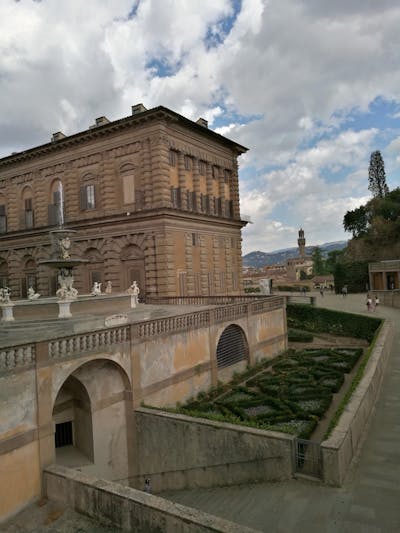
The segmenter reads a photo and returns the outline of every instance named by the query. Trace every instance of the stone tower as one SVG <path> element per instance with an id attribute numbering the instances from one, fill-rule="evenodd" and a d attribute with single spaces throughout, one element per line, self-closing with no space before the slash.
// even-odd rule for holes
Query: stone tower
<path id="1" fill-rule="evenodd" d="M 304 235 L 304 231 L 301 227 L 298 233 L 299 236 L 298 240 L 299 254 L 300 258 L 304 259 L 305 257 L 305 245 L 306 241 Z"/>

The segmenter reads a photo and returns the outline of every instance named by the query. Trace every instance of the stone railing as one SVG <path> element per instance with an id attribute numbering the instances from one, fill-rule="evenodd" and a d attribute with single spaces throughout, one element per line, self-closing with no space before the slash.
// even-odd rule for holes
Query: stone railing
<path id="1" fill-rule="evenodd" d="M 251 295 L 240 295 L 236 296 L 222 295 L 217 295 L 215 296 L 174 296 L 158 297 L 154 296 L 146 298 L 146 303 L 157 305 L 202 305 L 206 306 L 215 305 L 225 305 L 242 303 L 259 302 L 261 301 L 280 304 L 276 307 L 283 307 L 283 296 Z"/>
<path id="2" fill-rule="evenodd" d="M 129 327 L 119 327 L 121 328 L 108 329 L 91 333 L 83 334 L 49 341 L 48 346 L 48 354 L 50 359 L 55 359 L 73 356 L 80 353 L 94 351 L 127 341 L 130 339 L 130 331 Z"/>
<path id="3" fill-rule="evenodd" d="M 35 364 L 36 359 L 35 354 L 35 344 L 27 344 L 10 348 L 6 348 L 0 349 L 0 372 L 6 372 L 21 367 L 23 368 Z"/>
<path id="4" fill-rule="evenodd" d="M 112 346 L 126 342 L 141 342 L 146 339 L 152 339 L 164 335 L 168 335 L 199 328 L 207 328 L 213 324 L 231 321 L 248 316 L 277 309 L 282 309 L 284 305 L 284 297 L 240 297 L 191 297 L 187 303 L 193 305 L 195 298 L 199 299 L 200 305 L 215 305 L 217 306 L 184 314 L 151 320 L 147 320 L 123 326 L 110 328 L 53 339 L 39 343 L 44 345 L 44 351 L 50 361 L 79 356 L 88 353 L 108 349 Z M 27 366 L 35 363 L 36 348 L 34 343 L 0 348 L 0 372 L 4 372 Z M 182 298 L 162 298 L 158 300 L 170 300 L 174 302 Z"/>
<path id="5" fill-rule="evenodd" d="M 210 323 L 210 311 L 201 311 L 187 314 L 159 319 L 133 324 L 132 327 L 133 338 L 147 338 L 165 334 L 169 334 L 181 331 L 185 331 L 196 328 L 207 327 Z"/>

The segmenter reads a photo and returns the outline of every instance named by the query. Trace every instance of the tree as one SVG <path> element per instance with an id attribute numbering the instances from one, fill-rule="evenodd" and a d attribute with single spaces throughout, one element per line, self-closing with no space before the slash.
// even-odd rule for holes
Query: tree
<path id="1" fill-rule="evenodd" d="M 367 232 L 368 224 L 368 213 L 366 207 L 362 205 L 358 208 L 352 211 L 348 211 L 345 215 L 343 220 L 343 224 L 345 231 L 352 232 L 354 238 L 359 237 L 363 235 Z"/>
<path id="2" fill-rule="evenodd" d="M 324 261 L 322 255 L 321 249 L 319 247 L 315 247 L 313 250 L 312 254 L 313 266 L 313 271 L 314 275 L 321 275 L 325 273 L 325 268 Z"/>
<path id="3" fill-rule="evenodd" d="M 384 198 L 389 191 L 388 187 L 386 183 L 386 178 L 383 158 L 382 157 L 380 151 L 375 151 L 371 153 L 369 169 L 369 184 L 368 188 L 372 193 L 375 198 Z"/>

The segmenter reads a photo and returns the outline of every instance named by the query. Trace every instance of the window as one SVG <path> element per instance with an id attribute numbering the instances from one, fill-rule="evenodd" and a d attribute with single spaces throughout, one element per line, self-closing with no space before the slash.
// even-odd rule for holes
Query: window
<path id="1" fill-rule="evenodd" d="M 218 167 L 214 166 L 213 165 L 212 170 L 213 179 L 218 179 L 219 175 L 219 171 Z"/>
<path id="2" fill-rule="evenodd" d="M 200 244 L 200 238 L 198 234 L 194 233 L 192 233 L 192 245 L 195 246 L 199 246 Z"/>
<path id="3" fill-rule="evenodd" d="M 80 197 L 81 203 L 81 210 L 93 209 L 96 207 L 95 194 L 95 185 L 93 184 L 89 184 L 82 187 L 81 188 L 81 199 Z"/>
<path id="4" fill-rule="evenodd" d="M 175 151 L 171 150 L 169 152 L 169 165 L 172 166 L 176 166 L 177 164 L 177 153 Z"/>
<path id="5" fill-rule="evenodd" d="M 179 188 L 171 187 L 171 199 L 172 207 L 177 208 L 181 208 L 181 189 Z"/>
<path id="6" fill-rule="evenodd" d="M 34 224 L 33 215 L 32 198 L 26 198 L 24 202 L 24 208 L 25 228 L 28 229 L 33 228 Z"/>
<path id="7" fill-rule="evenodd" d="M 248 358 L 248 346 L 246 337 L 243 331 L 239 326 L 232 324 L 227 327 L 223 332 L 218 342 L 216 353 L 217 363 L 217 368 L 222 368 L 233 365 Z"/>
<path id="8" fill-rule="evenodd" d="M 0 233 L 6 233 L 7 231 L 7 223 L 6 210 L 6 206 L 4 205 L 0 205 Z"/>
<path id="9" fill-rule="evenodd" d="M 204 161 L 199 161 L 199 174 L 205 176 L 206 174 L 206 162 Z"/>
<path id="10" fill-rule="evenodd" d="M 185 156 L 184 159 L 184 164 L 185 170 L 191 170 L 192 168 L 192 161 L 190 157 L 189 156 Z"/>
<path id="11" fill-rule="evenodd" d="M 49 225 L 62 225 L 64 222 L 64 208 L 63 201 L 62 184 L 60 180 L 54 180 L 51 190 L 51 202 L 48 206 L 48 221 Z"/>

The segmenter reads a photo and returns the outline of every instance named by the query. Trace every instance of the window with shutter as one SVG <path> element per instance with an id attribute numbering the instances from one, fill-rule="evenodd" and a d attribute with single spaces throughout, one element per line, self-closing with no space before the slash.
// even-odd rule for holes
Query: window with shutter
<path id="1" fill-rule="evenodd" d="M 0 233 L 6 233 L 7 229 L 7 223 L 6 210 L 6 206 L 4 205 L 0 205 Z"/>

